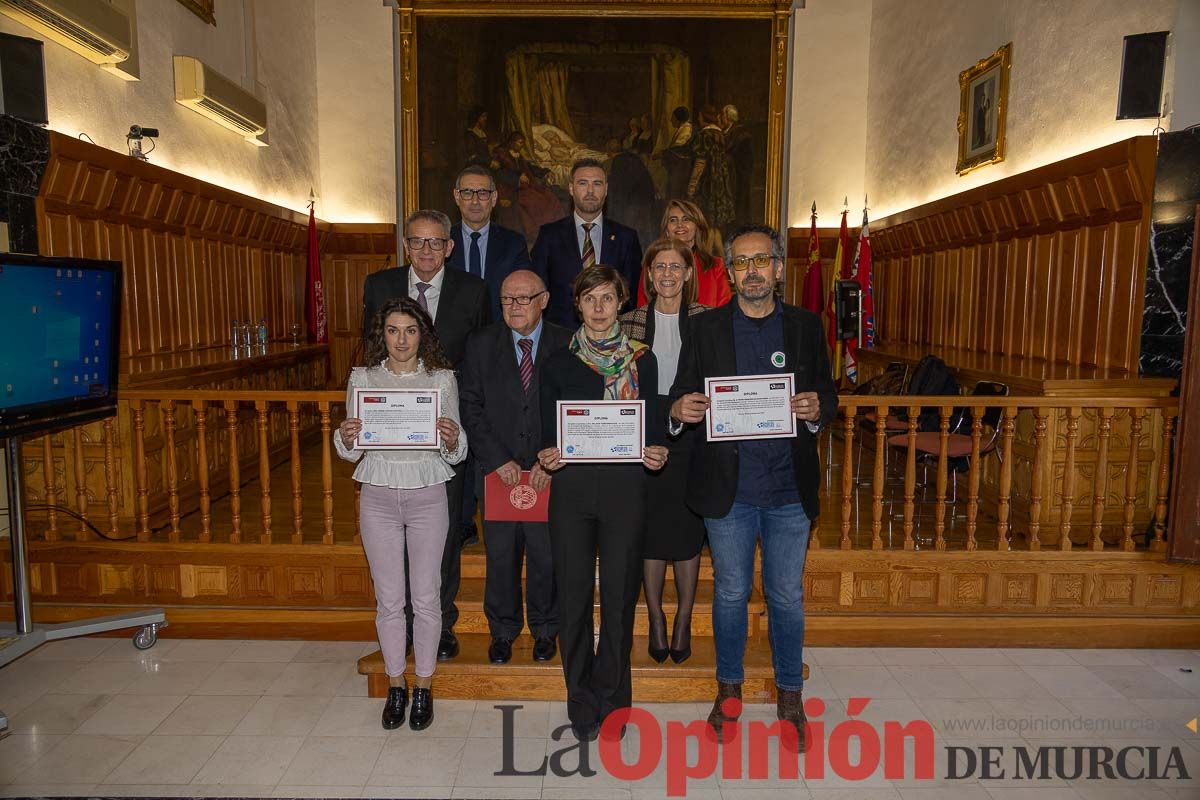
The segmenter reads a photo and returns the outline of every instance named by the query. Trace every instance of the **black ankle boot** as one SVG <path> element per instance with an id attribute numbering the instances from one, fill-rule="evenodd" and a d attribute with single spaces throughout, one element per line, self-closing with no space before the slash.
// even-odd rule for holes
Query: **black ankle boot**
<path id="1" fill-rule="evenodd" d="M 413 690 L 412 710 L 409 719 L 410 728 L 415 731 L 423 730 L 429 727 L 433 719 L 433 707 L 431 689 L 418 687 Z"/>
<path id="2" fill-rule="evenodd" d="M 382 714 L 382 728 L 389 730 L 395 729 L 404 724 L 408 700 L 407 686 L 390 686 Z"/>

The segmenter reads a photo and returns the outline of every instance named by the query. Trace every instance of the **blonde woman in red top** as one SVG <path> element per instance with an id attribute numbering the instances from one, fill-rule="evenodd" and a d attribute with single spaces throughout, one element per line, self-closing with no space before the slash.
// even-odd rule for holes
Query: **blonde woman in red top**
<path id="1" fill-rule="evenodd" d="M 684 241 L 691 249 L 697 293 L 696 302 L 710 308 L 715 308 L 726 304 L 732 297 L 727 271 L 720 253 L 722 245 L 719 231 L 711 229 L 701 209 L 693 202 L 682 199 L 674 199 L 668 204 L 661 223 L 661 237 Z M 638 283 L 638 307 L 646 305 L 645 279 L 644 273 Z"/>

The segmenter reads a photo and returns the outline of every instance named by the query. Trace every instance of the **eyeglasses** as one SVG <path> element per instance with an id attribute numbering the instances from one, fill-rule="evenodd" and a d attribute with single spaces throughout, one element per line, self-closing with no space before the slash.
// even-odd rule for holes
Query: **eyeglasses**
<path id="1" fill-rule="evenodd" d="M 456 191 L 461 199 L 468 201 L 473 201 L 477 198 L 481 201 L 485 202 L 491 198 L 497 191 L 493 189 L 457 189 Z"/>
<path id="2" fill-rule="evenodd" d="M 747 270 L 751 265 L 760 270 L 765 270 L 776 260 L 773 255 L 760 253 L 752 256 L 739 256 L 732 259 L 730 264 L 735 271 L 741 272 Z"/>
<path id="3" fill-rule="evenodd" d="M 427 247 L 434 251 L 442 251 L 449 240 L 441 238 L 431 237 L 407 237 L 405 241 L 410 250 L 421 250 Z"/>
<path id="4" fill-rule="evenodd" d="M 532 295 L 510 296 L 501 295 L 499 299 L 501 306 L 508 306 L 514 304 L 521 306 L 528 306 L 533 300 L 547 291 L 543 290 Z"/>
<path id="5" fill-rule="evenodd" d="M 686 269 L 684 265 L 676 262 L 665 263 L 663 262 L 652 264 L 652 272 L 661 274 L 669 272 L 679 273 L 682 274 Z"/>

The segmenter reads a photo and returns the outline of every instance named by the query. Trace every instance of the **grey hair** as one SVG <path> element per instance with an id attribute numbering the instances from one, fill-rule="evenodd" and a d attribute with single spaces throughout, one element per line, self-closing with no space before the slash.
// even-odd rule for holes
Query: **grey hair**
<path id="1" fill-rule="evenodd" d="M 495 190 L 496 187 L 494 179 L 490 171 L 484 167 L 476 164 L 473 164 L 466 167 L 460 172 L 456 178 L 454 187 L 456 190 L 461 188 L 461 184 L 462 180 L 465 176 L 472 175 L 488 179 L 490 189 Z"/>
<path id="2" fill-rule="evenodd" d="M 739 117 L 738 109 L 733 104 L 728 104 L 723 107 L 722 111 L 731 122 L 737 122 Z"/>
<path id="3" fill-rule="evenodd" d="M 406 234 L 414 223 L 418 221 L 425 221 L 437 224 L 443 227 L 445 238 L 450 238 L 451 222 L 448 216 L 440 211 L 432 209 L 421 209 L 414 212 L 407 217 L 405 221 L 404 230 Z"/>
<path id="4" fill-rule="evenodd" d="M 762 224 L 749 224 L 738 227 L 725 241 L 725 262 L 727 266 L 732 266 L 733 255 L 732 251 L 735 241 L 740 237 L 753 234 L 759 234 L 767 236 L 771 242 L 771 256 L 782 263 L 786 263 L 786 245 L 783 238 L 775 228 Z"/>

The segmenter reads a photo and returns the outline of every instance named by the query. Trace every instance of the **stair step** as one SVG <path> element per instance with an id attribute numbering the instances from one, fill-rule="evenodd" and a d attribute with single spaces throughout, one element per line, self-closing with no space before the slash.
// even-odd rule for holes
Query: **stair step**
<path id="1" fill-rule="evenodd" d="M 483 578 L 486 574 L 486 557 L 483 543 L 469 545 L 463 549 L 461 559 L 461 571 L 462 577 L 476 577 Z M 699 571 L 699 580 L 701 584 L 712 581 L 713 574 L 711 557 L 708 550 L 704 548 L 701 552 L 701 559 Z M 756 553 L 756 565 L 755 574 L 757 583 L 761 572 L 759 561 L 760 554 Z M 668 568 L 668 583 L 671 583 L 671 570 Z M 524 577 L 524 569 L 521 576 Z"/>
<path id="2" fill-rule="evenodd" d="M 454 660 L 438 663 L 433 682 L 434 697 L 485 700 L 539 700 L 566 701 L 560 657 L 544 662 L 532 661 L 533 638 L 523 634 L 513 642 L 513 658 L 508 664 L 492 665 L 486 656 L 491 639 L 487 634 L 459 633 L 460 653 Z M 715 653 L 713 639 L 705 637 L 693 637 L 691 658 L 678 666 L 669 660 L 659 665 L 648 656 L 646 636 L 635 636 L 632 653 L 633 698 L 635 702 L 704 702 L 712 700 L 715 690 Z M 770 647 L 765 637 L 748 640 L 745 661 L 744 701 L 757 703 L 774 702 L 775 694 Z M 369 696 L 381 698 L 386 696 L 388 683 L 381 653 L 377 651 L 358 659 L 358 672 L 368 676 Z M 415 678 L 410 662 L 406 675 L 411 685 Z M 808 668 L 805 664 L 804 675 L 808 678 Z"/>
<path id="3" fill-rule="evenodd" d="M 486 634 L 490 632 L 483 606 L 485 582 L 483 577 L 464 577 L 461 582 L 456 604 L 459 610 L 459 619 L 455 626 L 455 633 L 479 633 Z M 712 612 L 713 586 L 711 582 L 699 581 L 692 616 L 692 636 L 712 637 Z M 765 604 L 758 590 L 753 588 L 747 608 L 749 634 L 752 638 L 759 635 L 760 623 L 765 621 Z M 668 580 L 664 588 L 663 608 L 667 617 L 669 637 L 677 601 L 677 597 L 673 581 Z M 636 608 L 634 634 L 648 636 L 649 622 L 648 612 L 643 595 L 639 595 L 639 601 Z M 599 626 L 599 606 L 597 590 L 594 612 L 594 623 Z"/>

